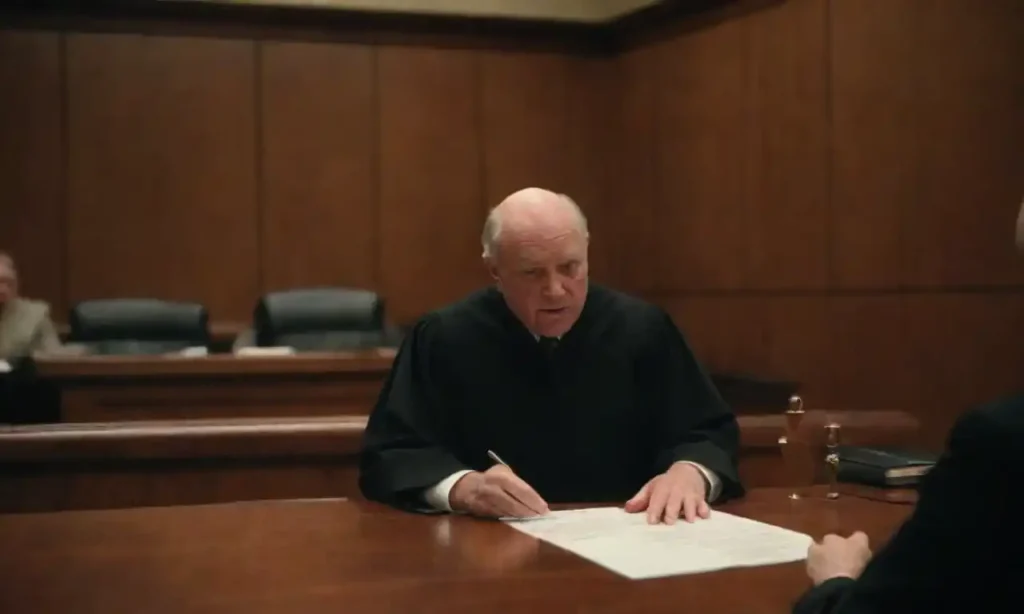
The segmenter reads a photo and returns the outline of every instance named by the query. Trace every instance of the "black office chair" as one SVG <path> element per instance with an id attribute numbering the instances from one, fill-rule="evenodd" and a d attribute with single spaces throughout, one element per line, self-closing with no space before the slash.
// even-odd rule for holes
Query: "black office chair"
<path id="1" fill-rule="evenodd" d="M 288 346 L 300 352 L 319 351 L 339 351 L 376 348 L 395 344 L 395 335 L 385 323 L 384 302 L 375 292 L 359 289 L 322 287 L 298 289 L 268 293 L 260 299 L 254 311 L 253 322 L 255 342 L 258 347 Z"/>
<path id="2" fill-rule="evenodd" d="M 109 355 L 154 355 L 176 352 L 191 347 L 208 347 L 210 341 L 208 326 L 208 313 L 203 304 L 167 301 L 156 299 L 121 298 L 83 301 L 74 306 L 70 315 L 70 326 L 69 343 L 84 345 L 90 353 Z"/>

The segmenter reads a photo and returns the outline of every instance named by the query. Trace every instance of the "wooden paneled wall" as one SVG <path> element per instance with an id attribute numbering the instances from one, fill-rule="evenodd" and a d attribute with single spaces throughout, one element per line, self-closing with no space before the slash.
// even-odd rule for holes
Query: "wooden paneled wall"
<path id="1" fill-rule="evenodd" d="M 27 294 L 51 300 L 60 319 L 75 301 L 98 297 L 142 295 L 204 302 L 216 322 L 246 322 L 260 292 L 322 283 L 372 288 L 387 297 L 390 316 L 402 324 L 486 282 L 478 236 L 487 209 L 516 188 L 541 185 L 573 194 L 598 219 L 606 172 L 602 125 L 613 111 L 611 76 L 603 60 L 573 54 L 90 32 L 11 31 L 0 31 L 0 190 L 0 244 L 16 254 Z M 598 244 L 597 262 L 610 258 Z"/>
<path id="2" fill-rule="evenodd" d="M 821 407 L 897 407 L 915 411 L 939 435 L 960 408 L 1024 386 L 1024 257 L 1013 251 L 1013 223 L 1024 194 L 1024 5 L 1017 0 L 789 0 L 716 23 L 690 24 L 616 57 L 436 46 L 289 41 L 260 37 L 0 30 L 0 242 L 18 255 L 27 293 L 49 299 L 62 314 L 73 301 L 96 296 L 147 294 L 206 302 L 215 321 L 246 321 L 259 292 L 298 285 L 341 284 L 375 288 L 387 297 L 393 319 L 404 322 L 485 282 L 477 237 L 486 209 L 515 188 L 539 184 L 573 194 L 592 219 L 594 276 L 653 299 L 671 311 L 711 367 L 801 380 L 809 403 Z"/>
<path id="3" fill-rule="evenodd" d="M 1024 387 L 1024 255 L 1014 252 L 1014 225 L 1024 194 L 1024 7 L 1018 0 L 886 0 L 788 0 L 780 5 L 710 26 L 675 33 L 616 60 L 622 100 L 617 137 L 622 163 L 612 200 L 621 212 L 622 280 L 667 308 L 685 329 L 702 356 L 714 367 L 783 376 L 805 382 L 804 396 L 811 405 L 831 407 L 898 407 L 916 411 L 938 439 L 961 408 Z"/>

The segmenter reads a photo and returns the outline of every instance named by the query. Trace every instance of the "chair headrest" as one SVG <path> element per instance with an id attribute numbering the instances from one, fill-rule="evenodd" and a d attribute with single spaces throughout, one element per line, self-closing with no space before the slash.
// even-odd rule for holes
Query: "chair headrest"
<path id="1" fill-rule="evenodd" d="M 309 333 L 379 331 L 384 327 L 384 309 L 383 302 L 376 293 L 367 290 L 340 288 L 309 288 L 270 293 L 261 298 L 254 313 L 254 326 L 259 344 L 274 344 L 273 340 L 284 336 Z"/>
<path id="2" fill-rule="evenodd" d="M 70 325 L 70 340 L 76 342 L 101 342 L 124 341 L 157 342 L 182 342 L 194 345 L 206 345 L 208 341 L 208 312 L 202 304 L 142 298 L 92 300 L 80 302 L 71 310 Z"/>

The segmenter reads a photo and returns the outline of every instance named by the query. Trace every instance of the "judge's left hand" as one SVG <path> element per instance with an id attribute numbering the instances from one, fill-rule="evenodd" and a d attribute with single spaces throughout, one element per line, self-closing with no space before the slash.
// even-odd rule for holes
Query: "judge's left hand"
<path id="1" fill-rule="evenodd" d="M 638 513 L 646 510 L 648 522 L 653 525 L 663 521 L 667 524 L 674 524 L 682 513 L 687 522 L 693 522 L 698 518 L 708 518 L 711 510 L 706 502 L 706 484 L 704 478 L 698 469 L 689 463 L 676 462 L 664 473 L 653 478 L 631 499 L 625 505 L 625 512 Z"/>

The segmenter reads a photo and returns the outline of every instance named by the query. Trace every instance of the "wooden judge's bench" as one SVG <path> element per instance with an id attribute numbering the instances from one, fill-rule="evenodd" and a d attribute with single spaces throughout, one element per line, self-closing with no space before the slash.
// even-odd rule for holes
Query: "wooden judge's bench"
<path id="1" fill-rule="evenodd" d="M 287 355 L 239 356 L 224 353 L 195 357 L 179 356 L 92 356 L 42 359 L 37 362 L 37 376 L 60 390 L 60 415 L 63 423 L 232 418 L 265 418 L 367 415 L 393 362 L 395 350 L 388 348 L 373 351 L 346 353 L 306 353 Z"/>
<path id="2" fill-rule="evenodd" d="M 29 511 L 192 504 L 246 500 L 321 497 L 357 497 L 358 455 L 365 423 L 393 361 L 393 349 L 347 354 L 299 354 L 287 356 L 117 357 L 67 357 L 36 361 L 36 377 L 59 390 L 61 419 L 58 423 L 0 427 L 0 511 Z M 788 485 L 792 480 L 780 454 L 779 437 L 784 431 L 785 396 L 780 407 L 768 408 L 758 402 L 757 386 L 745 391 L 720 377 L 718 383 L 739 414 L 742 444 L 740 459 L 742 479 L 751 487 Z M 826 423 L 840 423 L 843 443 L 908 445 L 917 442 L 918 422 L 905 412 L 880 410 L 810 411 L 803 418 L 801 428 L 822 459 Z"/>

